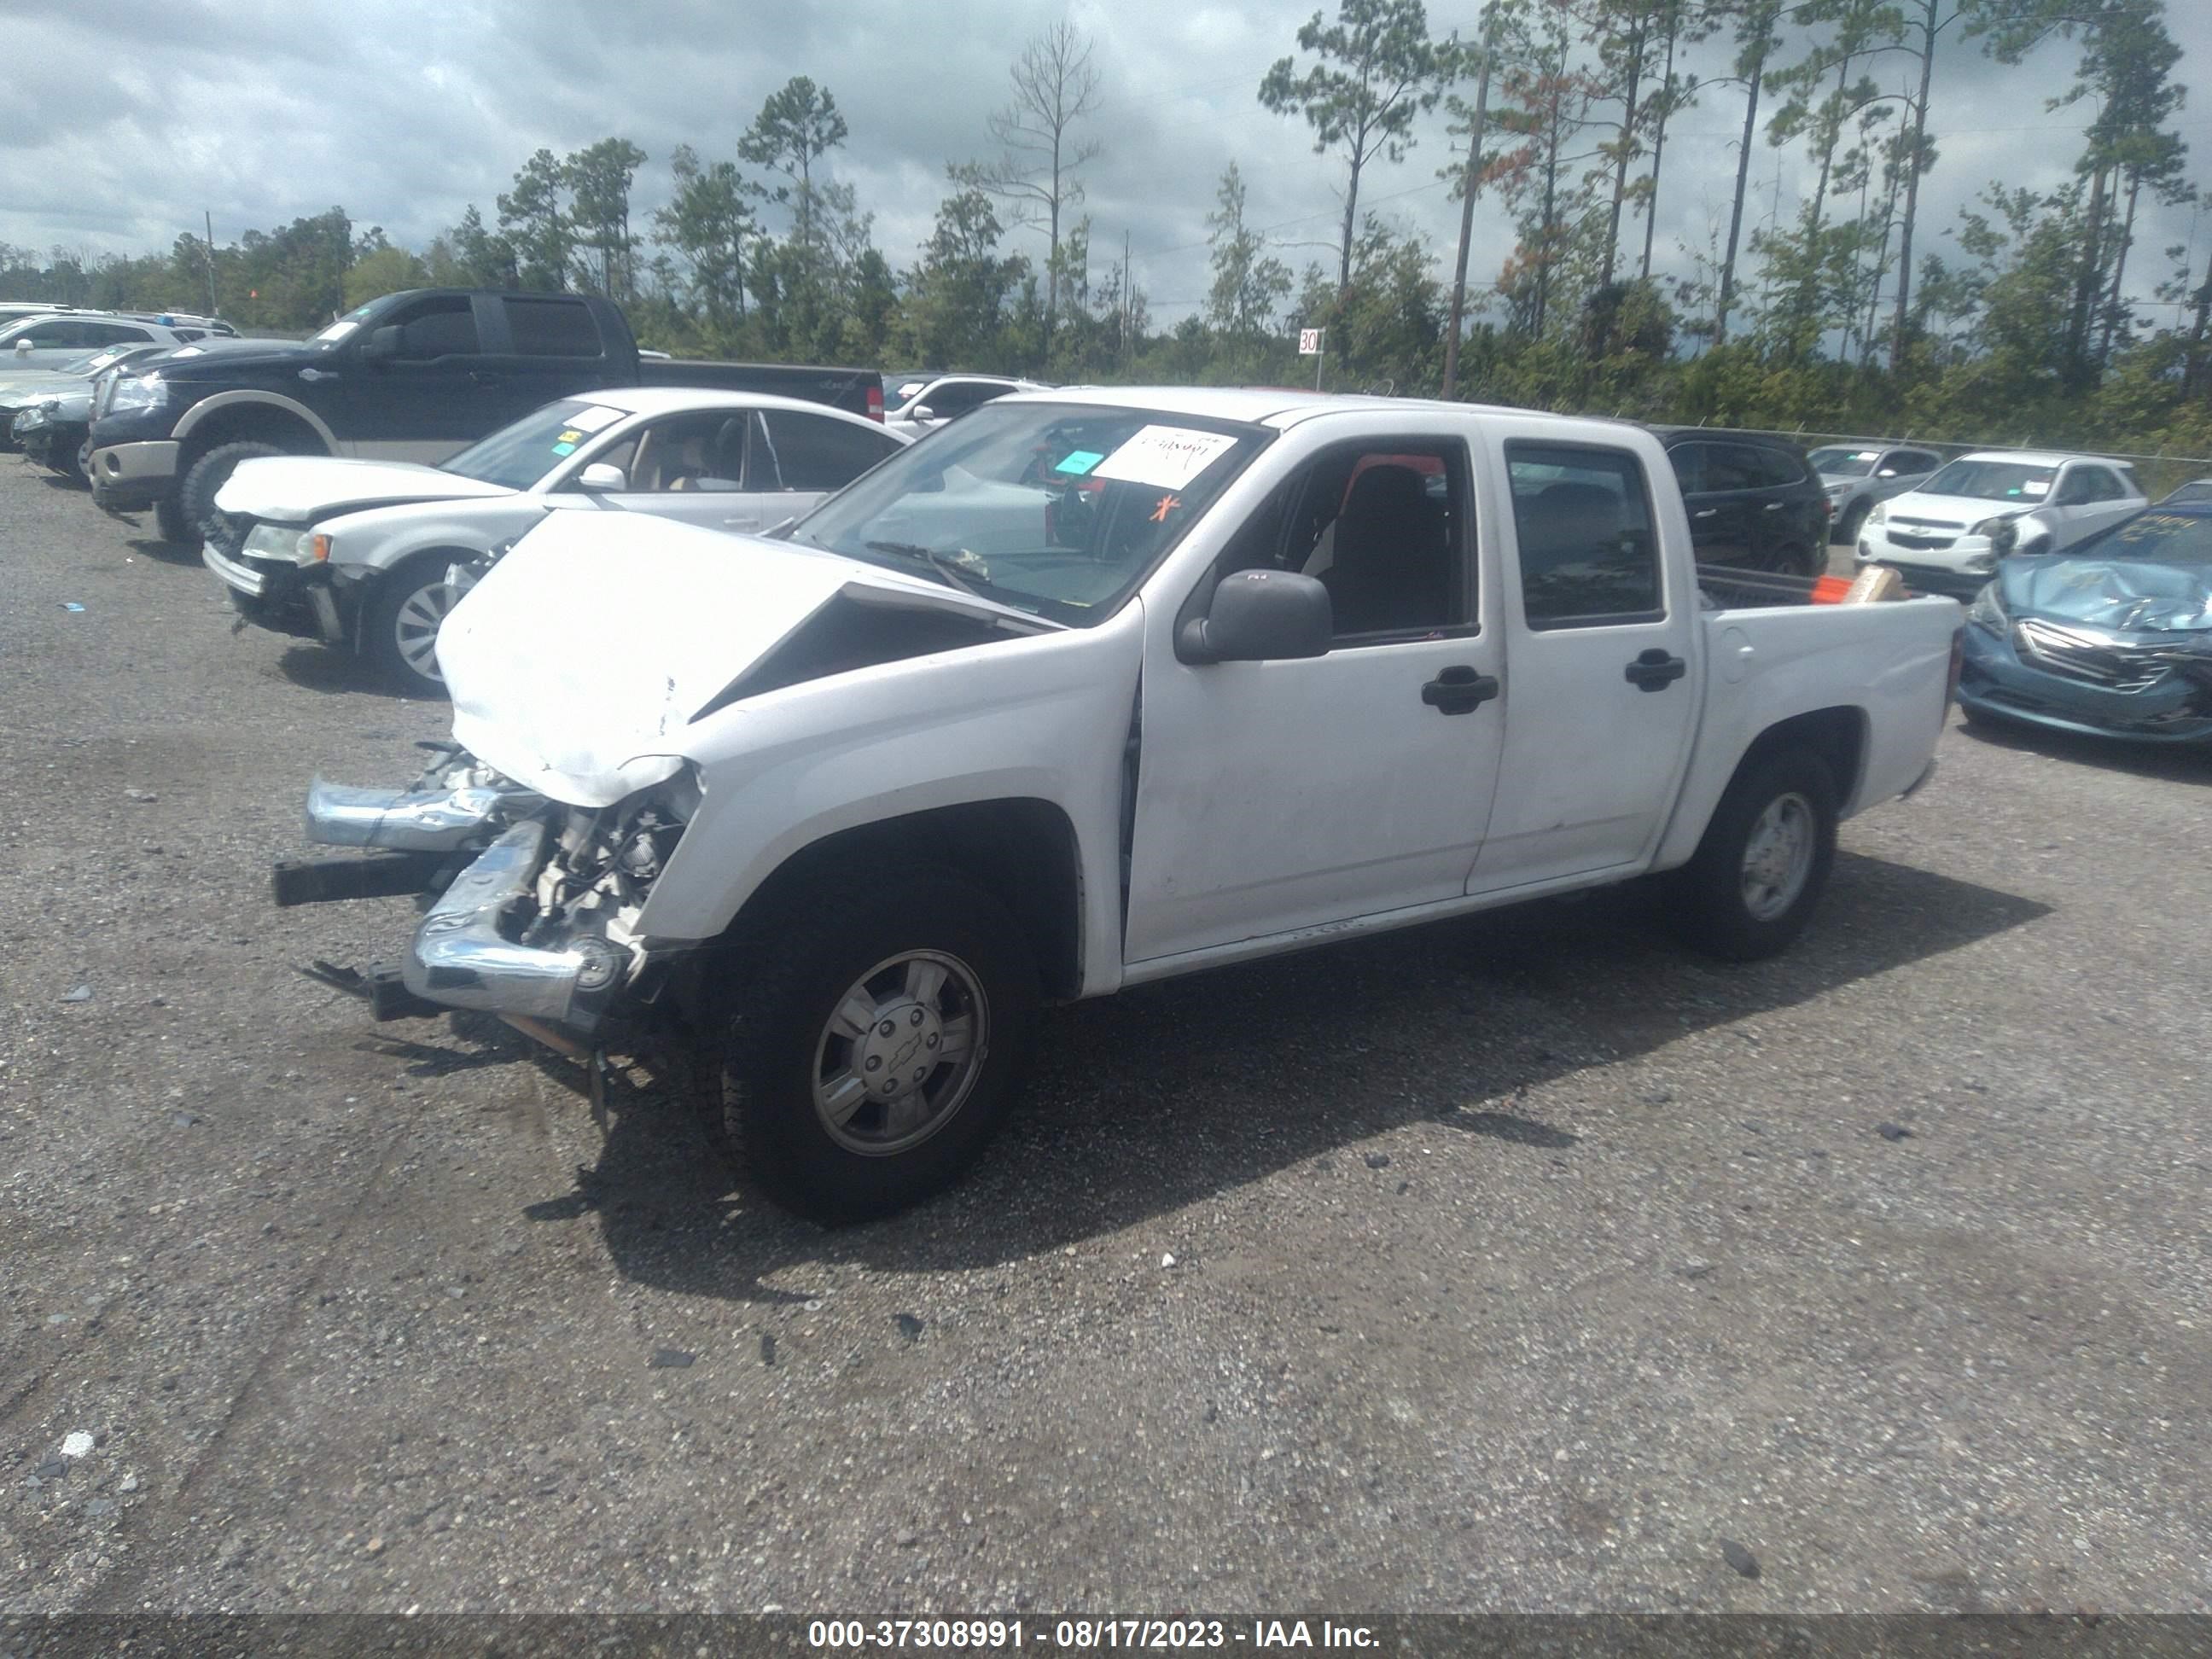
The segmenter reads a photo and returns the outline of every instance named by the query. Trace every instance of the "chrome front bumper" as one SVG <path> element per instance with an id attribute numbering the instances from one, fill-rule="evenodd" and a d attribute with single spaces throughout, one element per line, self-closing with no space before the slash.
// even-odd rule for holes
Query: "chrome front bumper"
<path id="1" fill-rule="evenodd" d="M 503 805 L 517 812 L 535 810 L 543 799 L 526 793 L 480 787 L 416 793 L 360 788 L 332 784 L 318 776 L 311 784 L 306 811 L 307 839 L 318 844 L 405 850 L 446 851 L 459 849 L 471 836 L 483 830 Z"/>
<path id="2" fill-rule="evenodd" d="M 629 953 L 597 937 L 575 938 L 557 949 L 527 946 L 513 941 L 501 929 L 533 895 L 550 831 L 545 823 L 532 819 L 509 829 L 453 881 L 423 918 L 400 972 L 409 991 L 438 1004 L 548 1022 L 586 1033 L 592 1030 L 629 966 Z"/>
<path id="3" fill-rule="evenodd" d="M 251 597 L 260 598 L 267 584 L 265 576 L 248 566 L 224 554 L 210 541 L 203 546 L 203 562 L 229 586 Z"/>

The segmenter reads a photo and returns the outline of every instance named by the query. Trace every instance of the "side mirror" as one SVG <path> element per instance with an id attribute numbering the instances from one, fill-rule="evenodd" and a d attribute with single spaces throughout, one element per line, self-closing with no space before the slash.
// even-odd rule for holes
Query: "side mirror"
<path id="1" fill-rule="evenodd" d="M 364 362 L 381 362 L 395 358 L 399 355 L 401 342 L 401 330 L 398 325 L 389 325 L 374 329 L 360 347 L 360 356 Z"/>
<path id="2" fill-rule="evenodd" d="M 33 349 L 32 341 L 27 337 L 19 340 L 15 343 L 15 350 L 19 354 L 27 354 Z"/>
<path id="3" fill-rule="evenodd" d="M 1176 646 L 1178 659 L 1193 664 L 1313 658 L 1328 652 L 1334 630 L 1332 602 L 1327 588 L 1316 578 L 1295 573 L 1267 570 L 1243 570 L 1227 575 L 1216 587 L 1206 614 L 1187 622 L 1177 633 Z"/>
<path id="4" fill-rule="evenodd" d="M 579 488 L 588 492 L 620 492 L 627 489 L 629 481 L 623 469 L 611 463 L 595 461 L 583 468 L 576 481 Z"/>
<path id="5" fill-rule="evenodd" d="M 922 404 L 906 411 L 902 418 L 919 422 L 930 421 L 936 418 L 934 411 L 930 406 Z"/>
<path id="6" fill-rule="evenodd" d="M 1878 471 L 1875 476 L 1879 478 L 1892 478 L 1899 476 L 1897 470 L 1893 468 L 1882 468 Z"/>

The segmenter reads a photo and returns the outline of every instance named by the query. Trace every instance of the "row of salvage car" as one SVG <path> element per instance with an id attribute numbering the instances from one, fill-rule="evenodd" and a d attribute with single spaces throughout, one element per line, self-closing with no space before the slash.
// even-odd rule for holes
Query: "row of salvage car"
<path id="1" fill-rule="evenodd" d="M 781 398 L 661 387 L 562 398 L 434 466 L 303 457 L 245 459 L 220 489 L 204 558 L 243 613 L 289 632 L 416 643 L 393 666 L 453 696 L 454 741 L 404 788 L 311 787 L 309 840 L 336 849 L 278 865 L 280 904 L 419 894 L 425 913 L 399 960 L 361 977 L 380 1018 L 484 1010 L 575 1060 L 595 1090 L 614 1054 L 667 1061 L 771 1196 L 822 1219 L 855 1219 L 919 1200 L 960 1173 L 1011 1106 L 1045 1005 L 1428 919 L 1647 877 L 1663 886 L 1688 939 L 1726 959 L 1754 960 L 1790 945 L 1825 888 L 1839 821 L 1921 787 L 1954 688 L 1975 715 L 2068 724 L 2018 688 L 2037 674 L 2149 712 L 2104 727 L 2172 742 L 2204 729 L 2212 507 L 2162 505 L 2088 534 L 2066 554 L 2006 553 L 1968 622 L 1947 598 L 1826 605 L 1810 579 L 1702 566 L 1691 504 L 1667 438 L 1622 422 L 1407 400 L 1175 388 L 1018 392 L 909 443 L 855 415 L 842 480 L 786 416 L 825 411 Z M 2053 605 L 2094 613 L 2061 625 L 2120 658 L 2153 635 L 2157 675 L 2123 680 L 2035 625 Z"/>

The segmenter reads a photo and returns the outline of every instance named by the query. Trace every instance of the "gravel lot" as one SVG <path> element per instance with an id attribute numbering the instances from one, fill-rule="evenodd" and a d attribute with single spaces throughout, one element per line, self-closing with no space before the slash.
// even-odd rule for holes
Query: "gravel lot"
<path id="1" fill-rule="evenodd" d="M 383 1025 L 298 969 L 392 955 L 411 925 L 405 901 L 274 911 L 266 868 L 293 852 L 308 777 L 398 783 L 444 711 L 387 696 L 335 654 L 229 627 L 199 563 L 12 460 L 1 468 L 0 812 L 0 1610 L 1352 1609 L 2212 1610 L 2212 1280 L 2205 1241 L 2209 761 L 1946 733 L 1936 785 L 1848 826 L 1826 910 L 1793 955 L 1747 971 L 1684 957 L 1628 898 L 1542 908 L 1158 987 L 1054 1016 L 1030 1097 L 980 1173 L 950 1197 L 892 1223 L 829 1235 L 732 1194 L 683 1111 L 639 1078 L 602 1135 L 557 1073 L 495 1026 L 431 1020 Z"/>

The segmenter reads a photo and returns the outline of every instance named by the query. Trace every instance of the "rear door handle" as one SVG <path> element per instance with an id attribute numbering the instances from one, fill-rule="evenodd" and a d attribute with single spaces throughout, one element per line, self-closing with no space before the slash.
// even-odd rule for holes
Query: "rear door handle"
<path id="1" fill-rule="evenodd" d="M 1686 674 L 1686 661 L 1683 659 L 1671 654 L 1663 648 L 1656 647 L 1642 652 L 1635 660 L 1626 666 L 1625 678 L 1647 693 L 1659 691 Z"/>
<path id="2" fill-rule="evenodd" d="M 1715 507 L 1708 507 L 1696 511 L 1692 515 L 1693 518 L 1701 520 L 1717 516 L 1718 508 Z"/>
<path id="3" fill-rule="evenodd" d="M 1781 501 L 1774 501 L 1765 504 L 1765 510 L 1771 512 L 1782 508 L 1786 503 Z"/>
<path id="4" fill-rule="evenodd" d="M 1500 683 L 1495 676 L 1483 674 L 1471 665 L 1456 665 L 1443 668 L 1437 678 L 1425 684 L 1422 690 L 1422 702 L 1447 715 L 1467 714 L 1500 694 Z"/>
<path id="5" fill-rule="evenodd" d="M 469 378 L 475 384 L 480 386 L 494 386 L 502 383 L 505 377 L 493 371 L 483 369 L 469 370 Z"/>

